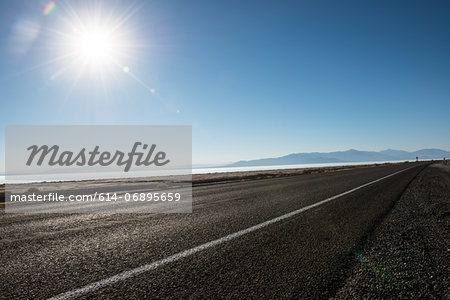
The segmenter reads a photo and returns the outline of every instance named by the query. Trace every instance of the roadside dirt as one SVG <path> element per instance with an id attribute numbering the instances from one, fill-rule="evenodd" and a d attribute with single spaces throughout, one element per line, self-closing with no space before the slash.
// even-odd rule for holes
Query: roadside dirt
<path id="1" fill-rule="evenodd" d="M 369 238 L 365 247 L 359 251 L 355 251 L 356 266 L 342 288 L 337 293 L 334 299 L 394 299 L 449 299 L 450 292 L 450 166 L 442 164 L 433 164 L 422 171 L 411 183 L 391 212 Z"/>

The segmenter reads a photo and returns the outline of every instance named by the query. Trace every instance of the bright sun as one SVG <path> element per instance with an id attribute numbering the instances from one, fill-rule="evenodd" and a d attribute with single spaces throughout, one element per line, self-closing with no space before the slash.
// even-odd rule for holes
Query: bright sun
<path id="1" fill-rule="evenodd" d="M 74 35 L 71 40 L 70 44 L 70 48 L 75 59 L 80 63 L 95 70 L 96 69 L 113 66 L 115 64 L 119 64 L 118 60 L 120 55 L 121 41 L 111 32 L 104 30 L 84 28 L 82 31 L 74 30 Z"/>
<path id="2" fill-rule="evenodd" d="M 138 77 L 130 66 L 142 55 L 142 49 L 152 46 L 146 40 L 136 36 L 136 21 L 132 20 L 133 15 L 138 12 L 142 5 L 134 4 L 130 6 L 120 5 L 109 5 L 110 2 L 94 1 L 84 5 L 74 5 L 68 1 L 62 1 L 58 3 L 57 19 L 53 19 L 52 27 L 47 27 L 48 44 L 53 57 L 41 64 L 43 65 L 52 64 L 51 80 L 66 80 L 70 85 L 67 96 L 69 95 L 78 83 L 86 84 L 89 88 L 102 90 L 108 93 L 111 87 L 115 87 L 121 78 L 121 74 L 125 74 L 153 93 L 154 89 L 148 86 Z"/>
<path id="3" fill-rule="evenodd" d="M 81 11 L 74 8 L 68 3 L 64 3 L 61 8 L 61 20 L 64 22 L 61 27 L 62 31 L 56 31 L 60 37 L 58 50 L 62 67 L 66 69 L 68 73 L 72 73 L 78 78 L 88 75 L 87 72 L 97 78 L 101 78 L 106 84 L 108 76 L 113 75 L 127 66 L 133 56 L 130 52 L 133 50 L 135 43 L 130 43 L 131 34 L 128 26 L 125 26 L 126 21 L 132 16 L 132 11 L 125 9 L 127 13 L 117 16 L 114 11 L 103 6 L 95 6 L 88 9 L 86 7 Z"/>
<path id="4" fill-rule="evenodd" d="M 99 61 L 112 57 L 116 49 L 115 49 L 117 45 L 115 45 L 113 39 L 106 32 L 95 31 L 91 32 L 88 32 L 80 36 L 76 46 L 80 56 L 92 62 Z"/>

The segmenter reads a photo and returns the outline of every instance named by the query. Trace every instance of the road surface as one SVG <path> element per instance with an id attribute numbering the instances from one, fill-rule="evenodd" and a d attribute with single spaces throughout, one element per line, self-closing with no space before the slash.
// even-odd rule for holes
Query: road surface
<path id="1" fill-rule="evenodd" d="M 332 297 L 344 283 L 355 264 L 355 254 L 366 243 L 367 237 L 388 213 L 413 179 L 426 167 L 429 163 L 407 163 L 396 165 L 241 182 L 202 185 L 193 187 L 193 214 L 128 214 L 116 215 L 86 214 L 0 215 L 0 246 L 2 257 L 0 299 L 15 298 L 43 299 L 52 297 L 65 298 L 201 298 L 281 298 Z"/>

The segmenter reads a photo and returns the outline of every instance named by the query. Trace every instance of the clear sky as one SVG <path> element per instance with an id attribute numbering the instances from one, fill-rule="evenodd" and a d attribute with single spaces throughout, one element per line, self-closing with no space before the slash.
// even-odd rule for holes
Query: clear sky
<path id="1" fill-rule="evenodd" d="M 0 65 L 2 158 L 4 154 L 4 129 L 6 125 L 23 124 L 180 124 L 193 126 L 193 164 L 228 162 L 278 156 L 296 152 L 333 151 L 353 148 L 376 151 L 391 148 L 410 151 L 426 148 L 450 149 L 450 1 L 173 1 L 118 2 L 66 1 L 15 1 L 0 1 Z M 102 31 L 116 28 L 113 42 L 115 49 L 93 49 L 89 43 L 98 43 L 97 36 L 90 36 L 93 24 Z M 98 63 L 99 53 L 103 50 L 114 56 L 114 63 L 106 59 Z M 88 36 L 88 45 L 81 46 L 74 40 L 82 33 Z"/>

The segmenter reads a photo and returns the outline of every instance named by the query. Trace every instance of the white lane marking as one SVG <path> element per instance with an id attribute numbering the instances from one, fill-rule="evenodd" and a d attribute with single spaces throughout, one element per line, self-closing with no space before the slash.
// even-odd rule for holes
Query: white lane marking
<path id="1" fill-rule="evenodd" d="M 131 278 L 148 271 L 156 269 L 162 266 L 189 256 L 204 250 L 221 244 L 270 225 L 291 217 L 298 214 L 336 199 L 380 181 L 410 169 L 414 167 L 411 167 L 383 177 L 339 194 L 320 201 L 302 208 L 264 222 L 217 239 L 200 245 L 195 247 L 175 254 L 157 261 L 144 265 L 92 283 L 68 292 L 62 293 L 51 298 L 49 300 L 72 299 L 111 285 L 118 282 Z"/>

